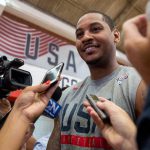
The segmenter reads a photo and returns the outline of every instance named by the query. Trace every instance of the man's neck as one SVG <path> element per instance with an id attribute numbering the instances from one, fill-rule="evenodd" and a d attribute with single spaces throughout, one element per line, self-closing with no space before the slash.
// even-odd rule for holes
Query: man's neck
<path id="1" fill-rule="evenodd" d="M 116 69 L 120 66 L 119 65 L 117 62 L 111 65 L 109 65 L 104 68 L 103 66 L 103 68 L 98 66 L 94 66 L 93 68 L 93 66 L 89 67 L 91 74 L 91 78 L 94 80 L 100 79 L 110 74 Z"/>

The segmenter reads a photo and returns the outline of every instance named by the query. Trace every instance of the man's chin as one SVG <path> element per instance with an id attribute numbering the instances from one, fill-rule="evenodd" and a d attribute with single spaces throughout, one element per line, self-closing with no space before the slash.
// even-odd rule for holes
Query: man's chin
<path id="1" fill-rule="evenodd" d="M 103 61 L 100 59 L 96 59 L 94 60 L 90 60 L 86 61 L 86 64 L 89 66 L 94 66 L 92 67 L 97 66 L 104 68 L 107 66 L 107 63 Z"/>
<path id="2" fill-rule="evenodd" d="M 99 64 L 99 60 L 88 60 L 86 61 L 87 65 L 94 65 Z"/>

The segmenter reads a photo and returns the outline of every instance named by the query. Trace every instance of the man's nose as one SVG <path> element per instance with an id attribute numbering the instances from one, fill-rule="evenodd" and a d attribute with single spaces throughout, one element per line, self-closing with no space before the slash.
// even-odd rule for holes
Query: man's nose
<path id="1" fill-rule="evenodd" d="M 92 34 L 87 31 L 83 34 L 85 35 L 82 37 L 82 41 L 83 43 L 93 40 L 93 38 Z"/>

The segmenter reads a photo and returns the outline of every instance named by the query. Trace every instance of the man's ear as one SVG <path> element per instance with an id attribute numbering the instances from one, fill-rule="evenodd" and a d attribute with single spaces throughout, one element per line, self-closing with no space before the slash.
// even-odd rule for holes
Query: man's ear
<path id="1" fill-rule="evenodd" d="M 115 44 L 119 43 L 120 39 L 120 33 L 116 27 L 113 31 L 114 38 L 114 42 Z"/>

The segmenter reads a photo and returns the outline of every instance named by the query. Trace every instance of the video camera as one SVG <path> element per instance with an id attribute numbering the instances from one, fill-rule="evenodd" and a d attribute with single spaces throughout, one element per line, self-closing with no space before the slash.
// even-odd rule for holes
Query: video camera
<path id="1" fill-rule="evenodd" d="M 21 69 L 17 69 L 20 67 L 25 64 L 23 60 L 18 58 L 14 58 L 13 60 L 9 61 L 6 56 L 1 56 L 0 59 L 0 98 L 6 97 L 6 96 L 9 92 L 14 90 L 26 88 L 24 87 L 32 85 L 32 77 L 30 73 L 30 72 Z"/>

